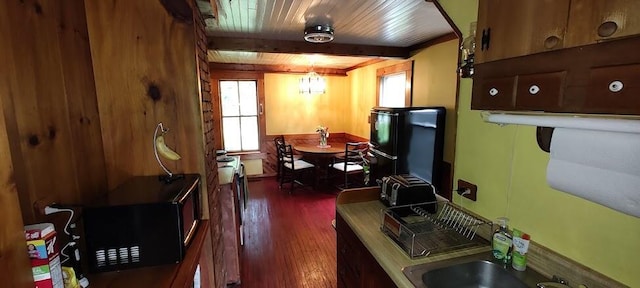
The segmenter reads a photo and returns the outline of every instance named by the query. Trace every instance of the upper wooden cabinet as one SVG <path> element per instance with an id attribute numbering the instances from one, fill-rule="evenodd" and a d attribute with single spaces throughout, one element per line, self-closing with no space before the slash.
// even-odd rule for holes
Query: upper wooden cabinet
<path id="1" fill-rule="evenodd" d="M 640 1 L 636 0 L 572 0 L 569 18 L 567 33 L 565 39 L 565 47 L 572 47 L 596 43 L 617 38 L 640 34 Z"/>
<path id="2" fill-rule="evenodd" d="M 480 0 L 476 36 L 475 64 L 514 57 L 563 48 L 563 40 L 566 30 L 570 4 L 571 0 L 524 0 L 520 1 L 506 0 Z"/>
<path id="3" fill-rule="evenodd" d="M 476 60 L 471 109 L 515 111 L 538 111 L 547 112 L 640 115 L 640 81 L 640 54 L 636 52 L 640 44 L 640 1 L 604 1 L 592 0 L 546 1 L 531 0 L 515 1 L 480 0 L 476 49 Z M 486 46 L 487 32 L 491 29 L 488 50 Z M 564 12 L 565 24 L 560 19 Z M 486 36 L 483 44 L 483 29 Z"/>
<path id="4" fill-rule="evenodd" d="M 481 63 L 560 49 L 592 44 L 634 35 L 640 34 L 640 1 L 636 0 L 524 0 L 520 1 L 498 0 L 480 0 L 476 36 L 475 63 Z"/>

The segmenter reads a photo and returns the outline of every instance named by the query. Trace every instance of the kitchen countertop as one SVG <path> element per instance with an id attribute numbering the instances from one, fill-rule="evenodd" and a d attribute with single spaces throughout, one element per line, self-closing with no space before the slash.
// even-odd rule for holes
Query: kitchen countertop
<path id="1" fill-rule="evenodd" d="M 488 251 L 490 247 L 483 247 L 433 255 L 412 260 L 407 256 L 405 252 L 390 239 L 380 230 L 381 218 L 381 210 L 386 207 L 377 199 L 379 193 L 377 188 L 358 189 L 346 190 L 339 195 L 337 201 L 336 210 L 344 219 L 360 240 L 398 287 L 415 287 L 403 273 L 402 270 L 405 267 L 473 254 L 484 251 Z"/>
<path id="2" fill-rule="evenodd" d="M 233 183 L 233 179 L 234 175 L 238 170 L 240 166 L 241 161 L 240 160 L 240 156 L 225 156 L 228 157 L 233 158 L 233 161 L 225 162 L 218 162 L 218 172 L 219 184 L 222 185 L 229 184 Z"/>
<path id="3" fill-rule="evenodd" d="M 411 260 L 399 246 L 380 231 L 381 219 L 381 210 L 387 208 L 378 199 L 380 191 L 376 186 L 371 188 L 349 189 L 340 193 L 336 201 L 336 210 L 350 227 L 359 239 L 398 287 L 414 287 L 401 270 L 406 267 L 443 260 L 490 250 L 490 247 L 470 249 L 460 251 L 438 254 Z M 540 245 L 533 240 L 529 247 L 527 266 L 535 270 L 550 280 L 553 275 L 558 275 L 571 283 L 583 284 L 587 287 L 598 288 L 629 287 L 612 279 Z"/>

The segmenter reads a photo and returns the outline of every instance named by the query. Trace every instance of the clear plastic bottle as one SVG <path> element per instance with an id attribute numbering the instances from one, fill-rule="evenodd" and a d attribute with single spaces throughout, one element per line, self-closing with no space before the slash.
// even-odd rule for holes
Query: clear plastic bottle
<path id="1" fill-rule="evenodd" d="M 510 262 L 513 239 L 511 234 L 508 229 L 508 225 L 507 224 L 509 219 L 505 217 L 501 217 L 497 219 L 496 223 L 498 227 L 493 234 L 492 241 L 492 247 L 493 257 L 497 260 L 501 261 L 505 267 Z"/>
<path id="2" fill-rule="evenodd" d="M 476 28 L 476 22 L 470 23 L 470 30 L 469 35 L 465 38 L 463 40 L 460 47 L 461 53 L 461 62 L 459 66 L 458 72 L 460 77 L 467 78 L 471 78 L 474 74 L 474 58 L 476 43 L 475 44 Z"/>
<path id="3" fill-rule="evenodd" d="M 527 255 L 530 239 L 530 235 L 521 231 L 517 229 L 513 229 L 513 242 L 512 261 L 512 265 L 513 269 L 520 271 L 524 271 L 526 269 Z"/>
<path id="4" fill-rule="evenodd" d="M 461 57 L 463 61 L 467 61 L 471 59 L 473 59 L 475 52 L 476 45 L 475 41 L 476 33 L 476 22 L 474 22 L 470 24 L 469 35 L 465 38 L 464 38 L 462 43 L 461 44 L 460 49 L 462 53 Z"/>

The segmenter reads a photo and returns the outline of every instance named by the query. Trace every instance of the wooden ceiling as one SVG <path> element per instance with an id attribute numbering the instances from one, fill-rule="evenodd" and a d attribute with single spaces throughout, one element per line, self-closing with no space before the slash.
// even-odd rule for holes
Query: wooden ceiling
<path id="1" fill-rule="evenodd" d="M 259 65 L 309 67 L 332 69 L 346 69 L 388 58 L 409 58 L 412 51 L 434 42 L 454 39 L 453 29 L 439 11 L 434 3 L 423 0 L 210 0 L 210 2 L 198 0 L 198 6 L 205 19 L 209 48 L 209 61 L 215 65 L 244 64 L 255 68 Z M 315 24 L 330 24 L 334 29 L 335 38 L 331 43 L 321 44 L 306 43 L 303 39 L 305 26 Z"/>

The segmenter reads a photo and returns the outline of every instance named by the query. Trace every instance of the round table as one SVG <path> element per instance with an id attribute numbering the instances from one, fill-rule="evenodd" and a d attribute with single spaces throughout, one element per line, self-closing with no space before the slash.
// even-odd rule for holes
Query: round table
<path id="1" fill-rule="evenodd" d="M 321 188 L 320 185 L 321 180 L 329 180 L 328 169 L 329 164 L 331 164 L 333 156 L 336 154 L 345 152 L 346 143 L 329 143 L 328 147 L 320 147 L 319 144 L 297 144 L 293 146 L 294 150 L 302 153 L 304 159 L 315 165 L 316 177 L 315 176 L 316 182 L 314 186 L 316 189 Z"/>
<path id="2" fill-rule="evenodd" d="M 297 144 L 292 148 L 300 153 L 307 154 L 317 154 L 321 155 L 326 154 L 335 154 L 340 153 L 345 151 L 345 143 L 333 143 L 325 147 L 321 147 L 317 144 Z"/>

